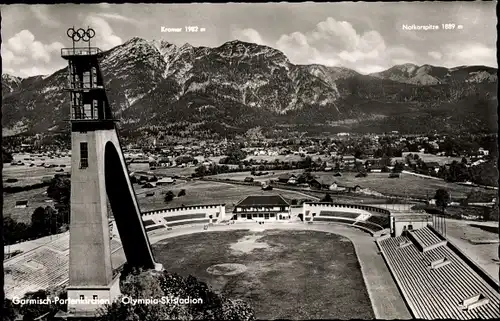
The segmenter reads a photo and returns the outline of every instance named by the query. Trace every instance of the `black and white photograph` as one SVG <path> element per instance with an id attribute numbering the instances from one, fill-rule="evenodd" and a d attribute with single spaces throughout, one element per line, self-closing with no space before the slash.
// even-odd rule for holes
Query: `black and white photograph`
<path id="1" fill-rule="evenodd" d="M 1 4 L 1 71 L 3 291 L 2 318 L 6 321 L 49 320 L 115 321 L 130 320 L 323 320 L 500 319 L 498 123 L 497 1 L 419 2 L 114 3 Z"/>

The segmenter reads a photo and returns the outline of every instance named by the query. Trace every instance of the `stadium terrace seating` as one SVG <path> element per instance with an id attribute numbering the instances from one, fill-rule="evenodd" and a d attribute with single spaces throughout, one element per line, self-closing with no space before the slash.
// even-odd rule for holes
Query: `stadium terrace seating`
<path id="1" fill-rule="evenodd" d="M 195 214 L 176 215 L 174 216 L 165 216 L 164 218 L 166 221 L 170 223 L 171 222 L 183 220 L 194 219 L 204 218 L 206 217 L 206 213 L 197 213 Z"/>
<path id="2" fill-rule="evenodd" d="M 359 221 L 354 224 L 355 226 L 359 226 L 364 227 L 372 231 L 373 232 L 377 232 L 382 230 L 384 229 L 380 226 L 376 224 L 371 223 L 366 221 L 365 222 L 361 221 Z"/>
<path id="3" fill-rule="evenodd" d="M 143 223 L 145 227 L 149 227 L 148 226 L 156 224 L 153 220 L 144 220 Z"/>
<path id="4" fill-rule="evenodd" d="M 361 214 L 361 215 L 357 217 L 357 220 L 366 221 L 370 216 L 371 218 L 371 214 L 367 213 L 365 213 Z"/>
<path id="5" fill-rule="evenodd" d="M 118 240 L 114 239 L 111 239 L 110 248 L 111 253 L 112 253 L 118 249 L 122 247 L 122 243 Z"/>
<path id="6" fill-rule="evenodd" d="M 367 221 L 378 225 L 382 227 L 383 228 L 389 228 L 390 226 L 390 220 L 389 216 L 385 216 L 371 215 L 367 220 Z"/>
<path id="7" fill-rule="evenodd" d="M 389 237 L 376 240 L 380 249 L 415 318 L 430 319 L 500 319 L 500 293 L 482 278 L 448 246 L 440 246 L 422 253 L 407 235 L 393 238 Z M 401 243 L 410 245 L 401 247 Z"/>
<path id="8" fill-rule="evenodd" d="M 409 232 L 409 237 L 417 246 L 420 250 L 425 252 L 434 248 L 440 246 L 446 245 L 447 241 L 440 238 L 430 229 L 427 227 L 420 229 Z"/>
<path id="9" fill-rule="evenodd" d="M 319 216 L 335 217 L 341 217 L 355 219 L 359 217 L 361 215 L 358 213 L 347 212 L 333 211 L 321 211 L 319 214 Z"/>
<path id="10" fill-rule="evenodd" d="M 331 222 L 342 223 L 351 225 L 356 222 L 355 221 L 351 219 L 342 218 L 338 218 L 325 216 L 314 217 L 314 222 Z"/>
<path id="11" fill-rule="evenodd" d="M 62 254 L 45 246 L 35 251 L 9 261 L 5 263 L 5 293 L 9 293 L 9 297 L 22 297 L 26 292 L 35 291 L 63 283 L 68 278 L 69 270 L 69 252 Z M 35 266 L 40 267 L 34 269 Z"/>
<path id="12" fill-rule="evenodd" d="M 63 252 L 69 250 L 69 234 L 61 236 L 60 235 L 58 239 L 53 241 L 46 245 L 53 249 Z"/>
<path id="13" fill-rule="evenodd" d="M 165 228 L 165 226 L 163 225 L 157 225 L 153 226 L 150 226 L 146 227 L 146 231 L 148 232 L 156 230 L 163 228 Z"/>
<path id="14" fill-rule="evenodd" d="M 184 225 L 204 224 L 210 223 L 208 222 L 211 220 L 207 219 L 198 219 L 196 220 L 190 220 L 177 222 L 173 222 L 168 224 L 168 227 L 172 227 Z"/>

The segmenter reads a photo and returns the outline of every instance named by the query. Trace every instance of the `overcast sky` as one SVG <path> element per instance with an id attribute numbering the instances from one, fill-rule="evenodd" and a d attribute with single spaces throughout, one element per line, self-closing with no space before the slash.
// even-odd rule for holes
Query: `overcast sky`
<path id="1" fill-rule="evenodd" d="M 179 45 L 189 43 L 194 46 L 216 47 L 228 41 L 237 39 L 267 45 L 283 51 L 292 63 L 301 64 L 317 63 L 332 66 L 344 66 L 365 74 L 380 71 L 401 63 L 428 64 L 449 67 L 464 65 L 483 65 L 497 67 L 496 54 L 496 2 L 476 2 L 356 3 L 247 4 L 183 4 L 161 5 L 128 4 L 110 5 L 106 4 L 22 5 L 2 5 L 2 48 L 3 72 L 23 77 L 42 74 L 49 74 L 67 65 L 60 57 L 60 47 L 72 45 L 66 34 L 67 27 L 93 27 L 97 33 L 95 44 L 103 49 L 109 49 L 136 36 L 150 40 L 163 40 Z M 172 28 L 195 26 L 207 29 L 202 33 L 161 33 L 161 26 Z M 402 25 L 438 25 L 441 30 L 415 31 L 404 31 Z M 443 23 L 455 23 L 455 30 L 442 30 Z"/>

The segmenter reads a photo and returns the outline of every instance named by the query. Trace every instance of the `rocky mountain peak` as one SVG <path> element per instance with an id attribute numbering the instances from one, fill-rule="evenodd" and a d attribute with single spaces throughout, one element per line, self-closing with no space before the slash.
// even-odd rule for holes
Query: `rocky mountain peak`
<path id="1" fill-rule="evenodd" d="M 448 78 L 458 79 L 462 82 L 489 83 L 496 81 L 496 69 L 478 66 L 460 68 L 455 70 L 427 65 L 402 64 L 373 75 L 361 75 L 353 70 L 342 67 L 328 67 L 321 65 L 293 65 L 283 52 L 273 48 L 237 40 L 229 41 L 216 48 L 200 47 L 185 44 L 180 47 L 163 40 L 147 40 L 135 37 L 107 51 L 101 62 L 101 67 L 109 100 L 116 116 L 122 120 L 121 124 L 128 129 L 138 130 L 174 126 L 173 134 L 178 134 L 180 125 L 188 135 L 193 130 L 210 136 L 214 130 L 223 133 L 245 131 L 255 126 L 271 127 L 280 122 L 287 126 L 299 123 L 304 125 L 319 124 L 348 120 L 346 124 L 356 123 L 361 119 L 384 115 L 387 102 L 418 99 L 413 88 L 448 82 Z M 67 73 L 62 69 L 49 77 L 32 77 L 25 79 L 2 74 L 3 108 L 3 125 L 7 128 L 14 128 L 38 132 L 66 124 L 69 101 L 67 93 L 60 90 L 66 86 Z M 430 88 L 427 99 L 445 94 Z M 400 83 L 413 84 L 406 87 Z"/>

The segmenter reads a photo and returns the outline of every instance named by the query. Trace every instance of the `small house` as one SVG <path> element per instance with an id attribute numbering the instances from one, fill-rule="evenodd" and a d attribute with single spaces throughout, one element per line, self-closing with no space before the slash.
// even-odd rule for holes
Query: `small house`
<path id="1" fill-rule="evenodd" d="M 278 177 L 278 181 L 282 183 L 286 183 L 291 179 L 289 178 L 296 177 L 294 174 L 287 173 L 285 173 L 283 174 Z"/>
<path id="2" fill-rule="evenodd" d="M 362 188 L 360 185 L 354 185 L 356 186 L 352 186 L 346 187 L 346 188 L 348 192 L 359 192 L 363 189 Z"/>
<path id="3" fill-rule="evenodd" d="M 28 200 L 19 200 L 21 201 L 16 201 L 15 208 L 26 208 L 28 205 Z"/>
<path id="4" fill-rule="evenodd" d="M 347 164 L 354 164 L 356 162 L 356 158 L 355 157 L 351 155 L 347 155 L 342 158 L 343 162 Z"/>
<path id="5" fill-rule="evenodd" d="M 42 179 L 41 179 L 43 183 L 51 183 L 53 178 L 54 177 L 47 176 L 46 177 L 42 177 Z"/>
<path id="6" fill-rule="evenodd" d="M 333 177 L 329 176 L 324 176 L 324 177 L 312 179 L 309 183 L 310 187 L 317 189 L 329 189 L 331 188 L 336 189 L 337 185 Z"/>
<path id="7" fill-rule="evenodd" d="M 425 164 L 428 169 L 431 170 L 432 170 L 436 172 L 438 171 L 440 167 L 439 163 L 435 162 L 426 162 Z"/>
<path id="8" fill-rule="evenodd" d="M 175 183 L 175 180 L 173 178 L 169 177 L 164 177 L 160 179 L 156 182 L 156 185 L 160 186 L 161 185 L 170 185 Z"/>

